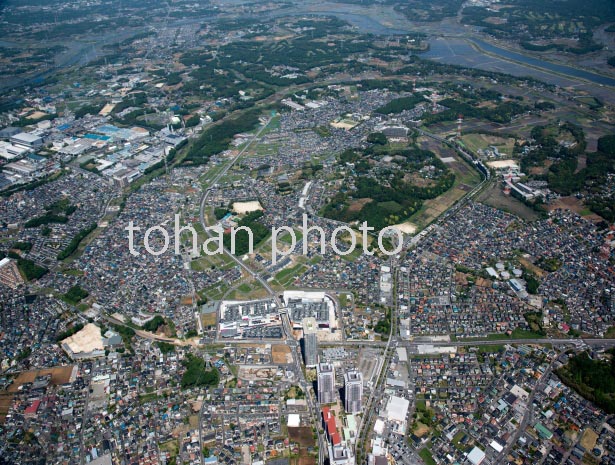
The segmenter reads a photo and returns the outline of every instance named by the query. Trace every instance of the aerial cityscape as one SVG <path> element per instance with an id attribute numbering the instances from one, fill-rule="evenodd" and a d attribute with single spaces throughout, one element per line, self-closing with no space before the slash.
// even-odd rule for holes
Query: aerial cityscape
<path id="1" fill-rule="evenodd" d="M 7 0 L 0 2 L 0 464 L 129 465 L 615 465 L 615 3 L 610 0 Z"/>

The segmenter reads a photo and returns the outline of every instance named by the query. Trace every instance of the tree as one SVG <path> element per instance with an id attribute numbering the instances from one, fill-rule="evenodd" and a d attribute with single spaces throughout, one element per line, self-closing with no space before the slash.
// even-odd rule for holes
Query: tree
<path id="1" fill-rule="evenodd" d="M 198 115 L 194 115 L 187 120 L 186 120 L 185 124 L 187 128 L 197 126 L 200 122 L 200 116 L 197 114 Z"/>
<path id="2" fill-rule="evenodd" d="M 598 138 L 598 151 L 602 152 L 608 155 L 615 155 L 615 135 L 606 135 Z"/>
<path id="3" fill-rule="evenodd" d="M 165 321 L 163 317 L 159 315 L 156 315 L 153 319 L 146 322 L 142 327 L 145 331 L 153 332 L 157 331 L 159 327 L 165 324 Z"/>
<path id="4" fill-rule="evenodd" d="M 374 132 L 370 134 L 369 134 L 367 138 L 367 142 L 375 144 L 380 145 L 386 145 L 387 143 L 387 139 L 385 135 L 381 132 Z"/>
<path id="5" fill-rule="evenodd" d="M 203 359 L 190 354 L 186 358 L 182 363 L 187 369 L 181 379 L 181 387 L 184 389 L 193 387 L 210 386 L 216 386 L 219 382 L 219 376 L 218 371 L 214 368 L 207 370 Z"/>
<path id="6" fill-rule="evenodd" d="M 66 294 L 64 294 L 64 298 L 70 303 L 74 305 L 80 301 L 88 296 L 90 294 L 86 290 L 82 289 L 79 285 L 75 285 L 68 290 Z"/>

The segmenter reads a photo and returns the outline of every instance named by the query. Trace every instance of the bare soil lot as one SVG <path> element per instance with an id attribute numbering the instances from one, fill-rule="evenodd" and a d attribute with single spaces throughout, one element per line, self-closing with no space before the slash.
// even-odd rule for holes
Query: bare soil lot
<path id="1" fill-rule="evenodd" d="M 585 207 L 582 201 L 572 196 L 566 197 L 561 197 L 555 201 L 550 203 L 548 207 L 550 211 L 558 209 L 569 210 L 574 212 L 582 216 L 591 221 L 599 222 L 603 220 L 600 216 L 592 212 Z"/>
<path id="2" fill-rule="evenodd" d="M 275 364 L 286 364 L 291 363 L 292 359 L 290 347 L 286 345 L 280 344 L 276 344 L 278 345 L 273 345 L 271 349 L 273 362 Z"/>
<path id="3" fill-rule="evenodd" d="M 72 373 L 74 365 L 69 365 L 67 366 L 58 367 L 29 371 L 20 373 L 12 384 L 8 389 L 9 392 L 16 392 L 21 385 L 32 382 L 36 379 L 37 376 L 43 376 L 51 373 L 51 384 L 58 385 L 68 383 Z"/>
<path id="4" fill-rule="evenodd" d="M 307 447 L 314 446 L 315 443 L 312 430 L 310 427 L 298 427 L 294 428 L 289 426 L 288 430 L 291 441 L 298 443 L 302 447 Z"/>

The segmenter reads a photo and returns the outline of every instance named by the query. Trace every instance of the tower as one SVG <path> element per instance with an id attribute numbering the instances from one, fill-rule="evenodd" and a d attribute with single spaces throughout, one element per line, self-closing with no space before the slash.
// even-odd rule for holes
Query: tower
<path id="1" fill-rule="evenodd" d="M 345 400 L 345 411 L 350 414 L 360 413 L 362 410 L 363 382 L 362 374 L 357 371 L 352 371 L 345 373 L 344 378 L 345 388 L 344 386 Z"/>
<path id="2" fill-rule="evenodd" d="M 318 363 L 318 353 L 317 330 L 317 324 L 316 319 L 312 317 L 309 317 L 302 320 L 304 348 L 304 361 L 306 367 L 315 367 Z"/>
<path id="3" fill-rule="evenodd" d="M 333 365 L 328 363 L 319 363 L 317 367 L 317 379 L 318 401 L 321 405 L 335 402 L 335 374 Z"/>
<path id="4" fill-rule="evenodd" d="M 456 137 L 459 138 L 461 137 L 461 132 L 463 119 L 463 115 L 460 114 L 458 117 L 457 122 L 457 130 Z"/>

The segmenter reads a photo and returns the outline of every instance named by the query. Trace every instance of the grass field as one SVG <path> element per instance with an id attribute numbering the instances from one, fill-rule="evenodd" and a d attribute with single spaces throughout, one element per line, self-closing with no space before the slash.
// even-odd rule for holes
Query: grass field
<path id="1" fill-rule="evenodd" d="M 495 341 L 504 341 L 512 339 L 541 339 L 545 338 L 545 336 L 531 331 L 519 329 L 513 330 L 511 336 L 504 333 L 495 333 L 489 334 L 485 337 L 472 337 L 460 339 L 462 341 L 482 340 Z"/>
<path id="2" fill-rule="evenodd" d="M 179 444 L 177 439 L 173 439 L 164 443 L 159 444 L 159 448 L 161 451 L 168 452 L 170 455 L 170 459 L 173 460 L 178 456 L 179 450 Z"/>
<path id="3" fill-rule="evenodd" d="M 247 293 L 251 291 L 252 289 L 250 285 L 246 283 L 243 283 L 239 286 L 238 286 L 237 290 L 243 293 Z"/>
<path id="4" fill-rule="evenodd" d="M 290 246 L 292 242 L 292 238 L 290 233 L 286 232 L 284 232 L 282 236 L 278 235 L 277 240 Z M 295 236 L 295 243 L 298 243 L 303 238 L 303 234 L 302 233 L 299 229 L 295 228 L 293 228 L 293 229 Z"/>
<path id="5" fill-rule="evenodd" d="M 504 350 L 505 348 L 503 344 L 499 344 L 495 345 L 481 345 L 478 349 L 478 353 L 496 353 Z"/>
<path id="6" fill-rule="evenodd" d="M 225 253 L 216 253 L 217 242 L 213 241 L 207 243 L 207 253 L 201 250 L 201 257 L 196 259 L 191 262 L 191 268 L 195 271 L 205 271 L 213 266 L 218 268 L 227 269 L 234 266 L 234 260 Z M 201 237 L 199 232 L 199 241 L 201 241 Z M 204 235 L 202 240 L 205 240 Z"/>
<path id="7" fill-rule="evenodd" d="M 294 281 L 296 277 L 301 276 L 307 269 L 307 267 L 301 263 L 297 263 L 299 264 L 284 269 L 275 275 L 275 280 L 283 286 L 288 286 Z"/>
<path id="8" fill-rule="evenodd" d="M 84 274 L 84 272 L 80 270 L 76 269 L 66 269 L 61 272 L 64 274 L 70 276 L 83 276 Z"/>
<path id="9" fill-rule="evenodd" d="M 315 442 L 312 431 L 311 427 L 300 427 L 292 428 L 288 428 L 289 436 L 291 440 L 297 443 L 302 447 L 308 447 L 313 446 Z"/>
<path id="10" fill-rule="evenodd" d="M 5 391 L 1 391 L 0 394 L 0 424 L 4 423 L 9 410 L 13 402 L 14 394 Z"/>
<path id="11" fill-rule="evenodd" d="M 600 108 L 601 105 L 594 97 L 590 96 L 586 96 L 584 97 L 580 97 L 576 99 L 578 101 L 588 106 L 593 109 Z"/>
<path id="12" fill-rule="evenodd" d="M 545 338 L 545 336 L 528 330 L 517 329 L 513 330 L 512 335 L 511 334 L 512 339 L 541 339 Z"/>
<path id="13" fill-rule="evenodd" d="M 546 271 L 530 262 L 530 261 L 523 257 L 519 257 L 518 259 L 521 264 L 524 268 L 526 268 L 538 276 L 539 278 L 543 278 L 547 273 Z"/>
<path id="14" fill-rule="evenodd" d="M 271 120 L 266 128 L 262 130 L 261 134 L 260 132 L 260 137 L 262 137 L 272 131 L 280 128 L 281 117 L 280 115 L 276 115 L 271 118 Z M 257 134 L 260 129 L 260 126 L 259 126 L 252 131 L 250 131 L 254 134 Z"/>
<path id="15" fill-rule="evenodd" d="M 454 436 L 452 440 L 452 444 L 459 450 L 462 451 L 464 450 L 461 444 L 460 443 L 461 440 L 464 436 L 465 435 L 464 431 L 458 431 Z"/>
<path id="16" fill-rule="evenodd" d="M 437 463 L 433 458 L 432 454 L 428 448 L 424 448 L 419 451 L 419 455 L 426 465 L 437 465 Z"/>
<path id="17" fill-rule="evenodd" d="M 233 300 L 252 300 L 256 299 L 265 298 L 269 293 L 256 281 L 242 283 L 235 289 L 228 294 L 227 293 L 226 299 Z"/>
<path id="18" fill-rule="evenodd" d="M 356 260 L 363 254 L 363 249 L 361 244 L 359 243 L 352 252 L 346 255 L 342 255 L 341 258 L 345 260 L 350 262 L 354 262 Z M 342 247 L 339 249 L 343 251 Z"/>
<path id="19" fill-rule="evenodd" d="M 410 217 L 409 222 L 417 227 L 418 230 L 422 230 L 460 199 L 466 195 L 472 188 L 480 182 L 480 177 L 478 173 L 464 162 L 453 150 L 448 147 L 444 148 L 438 143 L 430 139 L 424 138 L 419 139 L 423 148 L 431 150 L 436 153 L 439 157 L 451 157 L 456 160 L 446 165 L 454 172 L 456 177 L 453 187 L 443 194 L 436 198 L 424 201 L 423 205 L 420 210 Z"/>
<path id="20" fill-rule="evenodd" d="M 548 208 L 551 211 L 555 209 L 568 209 L 579 214 L 580 215 L 591 221 L 601 221 L 602 219 L 600 216 L 594 213 L 585 206 L 582 200 L 580 200 L 573 196 L 569 196 L 567 197 L 560 197 L 555 201 L 550 203 Z"/>
<path id="21" fill-rule="evenodd" d="M 464 145 L 470 150 L 475 153 L 480 149 L 485 149 L 491 146 L 497 147 L 499 152 L 508 156 L 512 155 L 515 139 L 495 136 L 484 134 L 470 133 L 472 134 L 464 134 L 461 139 Z"/>
<path id="22" fill-rule="evenodd" d="M 205 294 L 209 300 L 220 300 L 229 289 L 229 283 L 217 283 L 203 290 Z"/>
<path id="23" fill-rule="evenodd" d="M 501 210 L 519 217 L 527 221 L 534 221 L 540 218 L 539 213 L 522 203 L 522 202 L 511 196 L 504 195 L 501 187 L 498 183 L 494 183 L 485 189 L 478 197 L 478 201 L 497 209 Z"/>

